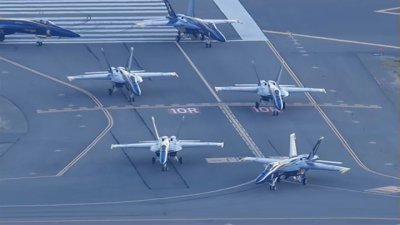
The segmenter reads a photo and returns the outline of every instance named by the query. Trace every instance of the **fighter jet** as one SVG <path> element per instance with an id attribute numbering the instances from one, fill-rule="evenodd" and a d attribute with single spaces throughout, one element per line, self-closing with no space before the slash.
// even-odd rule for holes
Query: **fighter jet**
<path id="1" fill-rule="evenodd" d="M 154 152 L 158 158 L 157 160 L 161 165 L 162 171 L 167 171 L 168 169 L 167 162 L 169 157 L 174 157 L 180 164 L 184 163 L 182 157 L 177 158 L 178 152 L 182 150 L 186 147 L 194 147 L 215 146 L 223 148 L 224 144 L 223 142 L 201 142 L 197 140 L 178 140 L 177 137 L 179 134 L 180 127 L 176 136 L 159 136 L 154 117 L 152 117 L 152 121 L 156 136 L 157 139 L 152 141 L 143 141 L 139 143 L 129 144 L 112 144 L 110 149 L 121 148 L 150 148 L 150 151 Z M 153 157 L 152 159 L 152 163 L 155 164 L 157 158 Z"/>
<path id="2" fill-rule="evenodd" d="M 206 48 L 211 48 L 211 40 L 216 40 L 220 42 L 225 42 L 226 40 L 225 36 L 222 33 L 216 26 L 216 24 L 233 23 L 239 23 L 239 20 L 215 19 L 203 19 L 195 17 L 194 13 L 195 1 L 193 0 L 189 0 L 187 15 L 181 14 L 176 14 L 168 0 L 164 0 L 166 6 L 168 11 L 168 16 L 164 19 L 146 20 L 139 22 L 135 23 L 136 26 L 141 27 L 146 27 L 150 26 L 157 27 L 174 27 L 178 30 L 178 34 L 175 41 L 179 42 L 181 40 L 182 34 L 197 39 L 206 40 Z"/>
<path id="3" fill-rule="evenodd" d="M 159 77 L 178 77 L 177 73 L 173 72 L 146 72 L 137 62 L 133 55 L 133 47 L 130 48 L 130 55 L 127 62 L 125 66 L 112 67 L 105 53 L 103 48 L 100 49 L 104 57 L 108 67 L 108 71 L 92 72 L 86 72 L 85 75 L 69 76 L 67 77 L 69 81 L 78 80 L 110 80 L 113 82 L 113 86 L 109 90 L 109 95 L 112 95 L 117 89 L 125 86 L 130 93 L 129 96 L 129 101 L 132 102 L 134 101 L 134 96 L 140 96 L 142 92 L 139 84 L 143 82 L 143 78 L 147 78 L 149 79 Z M 140 70 L 131 70 L 133 58 Z"/>
<path id="4" fill-rule="evenodd" d="M 309 88 L 297 87 L 294 85 L 284 85 L 280 84 L 280 80 L 282 73 L 282 68 L 281 66 L 279 72 L 275 81 L 271 80 L 265 81 L 266 80 L 261 80 L 259 76 L 255 67 L 254 68 L 255 72 L 259 81 L 259 84 L 236 84 L 235 86 L 221 87 L 215 87 L 215 91 L 226 91 L 249 92 L 256 93 L 260 96 L 260 100 L 255 103 L 255 107 L 259 108 L 260 104 L 264 102 L 268 102 L 272 101 L 274 107 L 273 116 L 278 116 L 280 112 L 284 110 L 286 106 L 286 102 L 282 99 L 286 97 L 291 93 L 300 92 L 321 92 L 326 93 L 325 89 L 321 88 Z"/>
<path id="5" fill-rule="evenodd" d="M 298 181 L 305 185 L 307 184 L 306 172 L 309 170 L 319 170 L 336 171 L 344 173 L 351 169 L 344 167 L 332 165 L 329 164 L 342 164 L 342 162 L 320 160 L 316 153 L 324 137 L 321 137 L 317 142 L 311 152 L 312 153 L 307 154 L 297 155 L 296 140 L 295 134 L 293 132 L 290 136 L 290 148 L 289 157 L 258 158 L 254 157 L 246 157 L 240 160 L 243 161 L 247 161 L 256 162 L 260 163 L 265 164 L 265 168 L 263 172 L 257 176 L 256 181 L 257 185 L 268 180 L 270 190 L 276 190 L 276 183 L 283 179 L 287 179 L 292 176 L 295 181 Z"/>
<path id="6" fill-rule="evenodd" d="M 80 37 L 80 35 L 76 33 L 56 25 L 52 22 L 48 20 L 30 20 L 24 19 L 4 18 L 0 18 L 0 42 L 4 41 L 6 35 L 17 33 L 31 34 L 35 35 L 40 39 L 44 38 L 53 37 Z M 38 46 L 42 46 L 43 42 L 39 40 L 36 42 Z"/>

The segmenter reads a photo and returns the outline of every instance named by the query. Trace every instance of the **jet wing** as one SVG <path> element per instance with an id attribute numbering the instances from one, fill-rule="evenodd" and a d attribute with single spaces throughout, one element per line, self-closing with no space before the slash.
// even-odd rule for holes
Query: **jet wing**
<path id="1" fill-rule="evenodd" d="M 131 71 L 131 73 L 135 74 L 143 78 L 147 78 L 164 77 L 178 77 L 177 73 L 173 72 L 139 72 Z"/>
<path id="2" fill-rule="evenodd" d="M 284 85 L 280 85 L 280 88 L 290 93 L 293 92 L 321 92 L 326 93 L 325 89 L 321 88 L 309 88 L 295 87 L 287 85 L 286 86 Z"/>
<path id="3" fill-rule="evenodd" d="M 257 93 L 258 89 L 258 86 L 230 86 L 228 87 L 215 87 L 215 89 L 217 92 L 220 91 L 229 91 L 246 92 L 252 92 Z"/>
<path id="4" fill-rule="evenodd" d="M 312 162 L 314 163 L 307 163 L 307 168 L 305 169 L 318 170 L 336 171 L 343 173 L 344 173 L 351 169 L 350 168 L 338 166 L 332 165 L 330 165 L 322 163 Z"/>
<path id="5" fill-rule="evenodd" d="M 223 148 L 224 144 L 223 142 L 205 142 L 189 141 L 181 140 L 177 142 L 177 146 L 178 145 L 184 148 L 185 147 L 196 147 L 211 146 L 215 146 Z"/>
<path id="6" fill-rule="evenodd" d="M 268 158 L 252 157 L 245 157 L 240 160 L 240 161 L 249 162 L 256 162 L 266 164 L 268 164 L 280 161 L 283 159 L 273 158 Z"/>
<path id="7" fill-rule="evenodd" d="M 103 71 L 105 72 L 89 72 L 84 74 L 84 75 L 69 76 L 66 78 L 70 81 L 75 80 L 110 80 L 111 78 L 111 77 L 107 71 Z"/>
<path id="8" fill-rule="evenodd" d="M 207 23 L 219 24 L 223 24 L 230 23 L 228 24 L 235 23 L 240 23 L 240 21 L 239 20 L 235 20 L 219 19 L 201 19 L 201 21 Z"/>
<path id="9" fill-rule="evenodd" d="M 120 148 L 146 148 L 146 147 L 150 148 L 158 143 L 155 141 L 150 141 L 148 142 L 137 143 L 129 144 L 113 144 L 111 145 L 111 149 Z"/>

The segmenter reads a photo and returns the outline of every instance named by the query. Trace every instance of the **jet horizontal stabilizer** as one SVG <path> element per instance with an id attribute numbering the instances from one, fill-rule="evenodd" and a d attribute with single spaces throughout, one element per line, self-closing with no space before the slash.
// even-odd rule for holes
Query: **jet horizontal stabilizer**
<path id="1" fill-rule="evenodd" d="M 95 72 L 86 72 L 83 74 L 90 74 L 88 75 L 93 74 L 101 74 L 108 73 L 108 71 L 97 71 Z"/>
<path id="2" fill-rule="evenodd" d="M 342 162 L 334 161 L 319 160 L 316 160 L 316 162 L 323 163 L 338 164 L 344 164 Z"/>
<path id="3" fill-rule="evenodd" d="M 164 18 L 160 19 L 148 20 L 146 20 L 134 23 L 134 27 L 138 27 L 140 28 L 149 26 L 153 27 L 157 27 L 158 26 L 163 27 L 168 26 L 170 21 Z M 171 27 L 173 26 L 172 24 Z"/>
<path id="4" fill-rule="evenodd" d="M 147 78 L 162 77 L 178 77 L 178 74 L 175 72 L 141 72 L 137 73 L 136 71 L 135 75 L 137 75 L 143 78 Z"/>
<path id="5" fill-rule="evenodd" d="M 234 84 L 234 86 L 241 87 L 254 87 L 259 85 L 256 84 Z"/>

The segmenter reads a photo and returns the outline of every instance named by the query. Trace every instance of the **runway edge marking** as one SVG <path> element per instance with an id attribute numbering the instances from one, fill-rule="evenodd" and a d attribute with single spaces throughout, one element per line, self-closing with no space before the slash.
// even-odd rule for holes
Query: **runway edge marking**
<path id="1" fill-rule="evenodd" d="M 99 107 L 106 117 L 108 122 L 106 127 L 85 149 L 60 171 L 54 176 L 62 176 L 94 147 L 108 132 L 113 126 L 113 119 L 110 113 L 103 105 L 94 95 L 87 91 L 83 89 L 68 83 L 36 70 L 28 67 L 6 58 L 0 56 L 0 60 L 8 63 L 20 68 L 31 72 L 37 75 L 55 82 L 60 84 L 74 89 L 86 95 L 93 100 L 95 104 Z"/>
<path id="2" fill-rule="evenodd" d="M 258 147 L 247 132 L 240 123 L 235 116 L 228 106 L 222 103 L 221 99 L 218 96 L 202 74 L 181 46 L 176 41 L 175 43 L 177 47 L 181 52 L 203 82 L 207 87 L 211 94 L 212 94 L 219 104 L 219 107 L 228 119 L 229 121 L 239 134 L 246 144 L 252 153 L 257 157 L 264 157 L 263 153 L 262 153 Z"/>
<path id="3" fill-rule="evenodd" d="M 398 180 L 400 180 L 400 178 L 398 177 L 382 173 L 371 169 L 366 166 L 358 157 L 354 151 L 330 119 L 325 113 L 322 109 L 317 103 L 315 99 L 312 97 L 310 93 L 306 92 L 305 93 L 306 96 L 311 103 L 317 110 L 321 116 L 327 124 L 335 134 L 344 147 L 352 157 L 359 166 L 366 171 L 381 176 Z M 298 77 L 293 71 L 286 61 L 283 58 L 271 42 L 269 40 L 265 42 L 267 45 L 281 63 L 299 87 L 304 87 L 304 86 Z"/>

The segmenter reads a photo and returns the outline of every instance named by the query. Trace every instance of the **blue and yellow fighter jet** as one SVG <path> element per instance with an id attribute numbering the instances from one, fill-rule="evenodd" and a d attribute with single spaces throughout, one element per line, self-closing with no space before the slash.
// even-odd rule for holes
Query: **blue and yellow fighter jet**
<path id="1" fill-rule="evenodd" d="M 48 20 L 29 20 L 25 19 L 5 18 L 0 18 L 0 42 L 4 41 L 6 35 L 14 34 L 16 33 L 31 34 L 35 35 L 39 38 L 58 37 L 80 37 L 80 35 L 74 32 L 56 25 L 52 22 Z M 43 42 L 39 40 L 36 42 L 38 46 L 42 46 Z"/>
<path id="2" fill-rule="evenodd" d="M 305 185 L 307 184 L 306 172 L 310 170 L 315 170 L 336 171 L 342 173 L 346 172 L 351 169 L 349 168 L 331 164 L 342 164 L 342 162 L 332 161 L 320 160 L 316 153 L 324 137 L 320 138 L 312 149 L 311 153 L 298 155 L 297 152 L 296 142 L 296 138 L 294 132 L 290 136 L 290 148 L 289 157 L 272 157 L 268 158 L 252 157 L 245 157 L 240 161 L 256 162 L 264 164 L 265 168 L 262 173 L 258 175 L 255 181 L 258 185 L 268 180 L 270 190 L 276 191 L 276 183 L 283 179 L 288 179 L 289 177 L 293 177 L 295 181 L 298 181 Z"/>
<path id="3" fill-rule="evenodd" d="M 216 26 L 216 24 L 233 23 L 239 23 L 239 20 L 219 19 L 204 19 L 196 17 L 194 15 L 195 0 L 189 0 L 188 10 L 186 15 L 182 14 L 176 14 L 168 0 L 163 0 L 166 6 L 168 11 L 168 15 L 166 18 L 162 18 L 153 20 L 146 20 L 135 23 L 136 27 L 174 27 L 178 30 L 178 34 L 176 40 L 178 42 L 181 40 L 182 34 L 193 38 L 197 38 L 206 41 L 206 48 L 211 48 L 211 40 L 215 40 L 221 42 L 226 42 L 226 38 L 222 33 Z"/>

